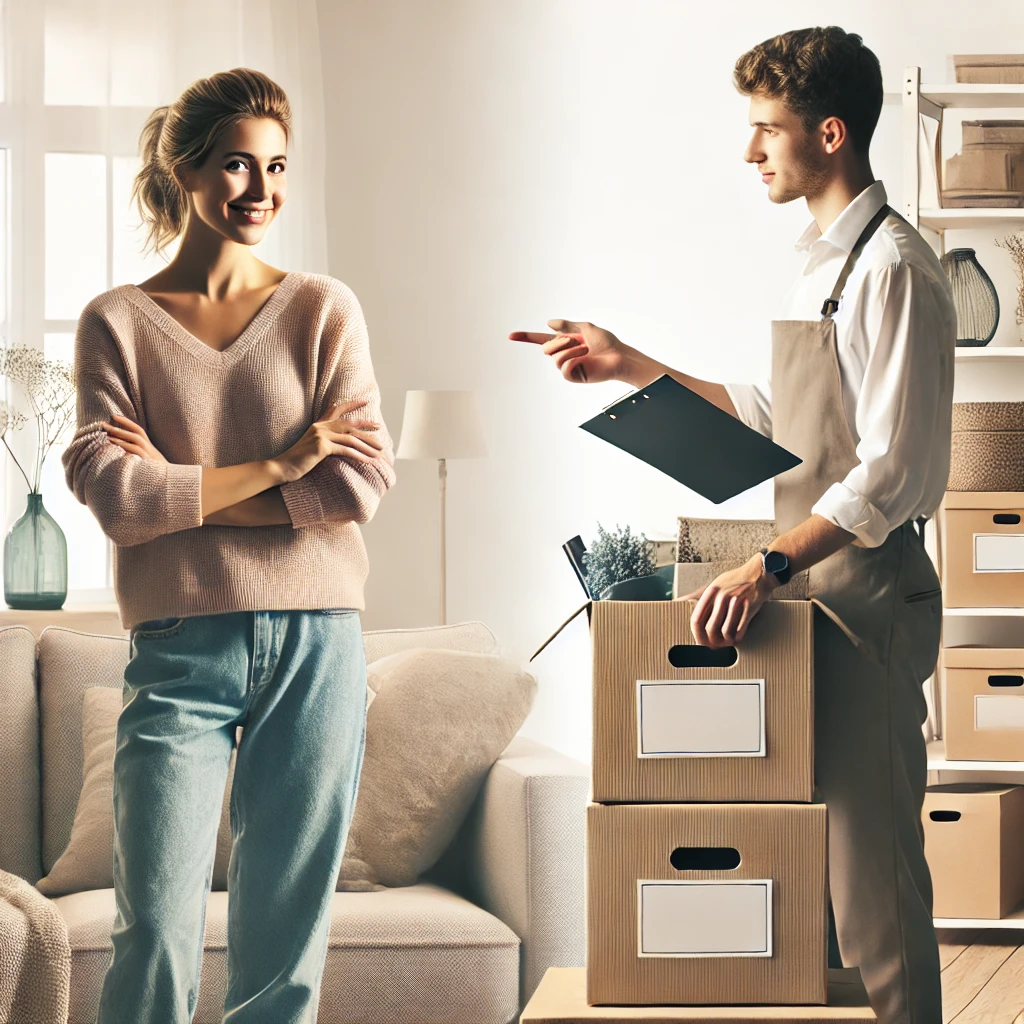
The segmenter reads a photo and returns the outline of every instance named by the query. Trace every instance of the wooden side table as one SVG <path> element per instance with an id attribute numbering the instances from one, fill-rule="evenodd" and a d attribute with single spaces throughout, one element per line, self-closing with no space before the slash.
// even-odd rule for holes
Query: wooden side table
<path id="1" fill-rule="evenodd" d="M 51 625 L 58 625 L 84 632 L 108 635 L 127 636 L 129 631 L 122 627 L 116 602 L 73 603 L 68 601 L 63 608 L 54 610 L 23 610 L 0 606 L 0 627 L 18 624 L 26 626 L 34 632 L 37 639 L 44 628 Z"/>

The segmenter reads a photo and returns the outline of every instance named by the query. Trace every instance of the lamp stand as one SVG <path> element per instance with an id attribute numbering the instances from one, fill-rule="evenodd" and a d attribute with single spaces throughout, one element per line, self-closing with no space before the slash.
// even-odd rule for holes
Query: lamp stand
<path id="1" fill-rule="evenodd" d="M 446 625 L 446 479 L 447 475 L 446 460 L 442 457 L 438 462 L 440 498 L 440 620 L 442 625 Z"/>

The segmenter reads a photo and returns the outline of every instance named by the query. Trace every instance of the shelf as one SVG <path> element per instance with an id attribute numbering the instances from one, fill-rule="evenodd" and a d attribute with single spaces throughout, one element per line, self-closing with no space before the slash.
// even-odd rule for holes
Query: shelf
<path id="1" fill-rule="evenodd" d="M 979 228 L 990 228 L 1001 223 L 1009 223 L 1024 227 L 1024 208 L 924 208 L 919 211 L 918 219 L 921 225 L 936 230 Z"/>
<path id="2" fill-rule="evenodd" d="M 943 616 L 1024 616 L 1024 607 L 979 607 L 943 608 Z"/>
<path id="3" fill-rule="evenodd" d="M 1001 345 L 997 346 L 971 347 L 957 347 L 955 355 L 955 360 L 977 361 L 1024 360 L 1024 345 Z"/>
<path id="4" fill-rule="evenodd" d="M 1024 85 L 1002 85 L 986 84 L 946 83 L 933 85 L 922 84 L 919 91 L 922 96 L 943 108 L 984 108 L 1017 107 L 1024 108 Z"/>
<path id="5" fill-rule="evenodd" d="M 927 743 L 927 766 L 929 771 L 997 772 L 1019 772 L 1024 773 L 1024 762 L 976 760 L 966 761 L 950 761 L 945 758 L 944 740 L 938 739 Z M 1024 914 L 1024 904 L 1020 910 Z"/>
<path id="6" fill-rule="evenodd" d="M 1024 929 L 1024 904 L 1005 918 L 999 919 L 968 919 L 946 918 L 933 918 L 935 928 Z"/>

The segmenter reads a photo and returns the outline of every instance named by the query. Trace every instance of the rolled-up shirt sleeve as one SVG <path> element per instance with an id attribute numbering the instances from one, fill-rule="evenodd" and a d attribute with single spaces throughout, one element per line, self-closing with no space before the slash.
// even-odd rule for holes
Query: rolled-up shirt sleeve
<path id="1" fill-rule="evenodd" d="M 880 546 L 889 533 L 934 499 L 940 484 L 944 487 L 949 464 L 952 355 L 955 344 L 955 312 L 948 292 L 922 269 L 898 257 L 865 281 L 865 287 L 878 289 L 863 309 L 874 310 L 877 323 L 864 325 L 873 341 L 864 370 L 864 380 L 857 399 L 855 419 L 859 441 L 855 449 L 859 460 L 842 481 L 832 484 L 810 510 L 853 534 L 864 547 Z"/>
<path id="2" fill-rule="evenodd" d="M 741 421 L 769 438 L 772 436 L 771 393 L 769 380 L 765 379 L 754 384 L 738 383 L 728 383 L 723 385 L 735 408 Z"/>

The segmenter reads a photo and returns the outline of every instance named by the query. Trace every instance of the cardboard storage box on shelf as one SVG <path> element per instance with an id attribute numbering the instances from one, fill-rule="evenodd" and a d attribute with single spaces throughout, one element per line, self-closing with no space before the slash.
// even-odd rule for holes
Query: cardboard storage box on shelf
<path id="1" fill-rule="evenodd" d="M 1002 919 L 1019 907 L 1024 897 L 1024 858 L 1020 855 L 1024 842 L 1024 787 L 984 783 L 961 783 L 927 788 L 922 813 L 925 836 L 925 849 L 933 884 L 933 912 L 935 917 L 961 919 Z"/>
<path id="2" fill-rule="evenodd" d="M 1024 192 L 1024 145 L 1019 146 L 985 147 L 954 155 L 946 160 L 944 173 L 944 190 L 988 190 Z"/>
<path id="3" fill-rule="evenodd" d="M 823 1004 L 826 1000 L 827 946 L 827 821 L 825 804 L 748 803 L 744 804 L 665 803 L 661 804 L 590 804 L 586 810 L 587 874 L 586 905 L 587 949 L 587 1002 L 593 1005 L 643 1004 Z"/>
<path id="4" fill-rule="evenodd" d="M 754 1024 L 761 1021 L 777 1024 L 862 1024 L 876 1020 L 857 968 L 828 969 L 828 1000 L 826 1005 L 802 1006 L 592 1006 L 586 1003 L 585 968 L 550 967 L 520 1016 L 520 1024 L 583 1024 L 594 1021 L 646 1024 Z"/>
<path id="5" fill-rule="evenodd" d="M 940 659 L 943 688 L 945 755 L 948 760 L 1024 761 L 1024 649 L 976 647 L 949 647 L 942 650 Z"/>
<path id="6" fill-rule="evenodd" d="M 803 601 L 767 601 L 750 624 L 743 640 L 735 647 L 715 649 L 695 644 L 689 623 L 696 601 L 599 601 L 592 604 L 593 738 L 591 796 L 597 802 L 719 801 L 811 801 L 813 791 L 813 605 Z"/>
<path id="7" fill-rule="evenodd" d="M 1024 148 L 1024 120 L 985 119 L 983 120 L 965 120 L 961 122 L 962 136 L 962 145 L 965 150 L 991 146 L 1001 146 L 1014 145 Z"/>
<path id="8" fill-rule="evenodd" d="M 972 54 L 968 55 L 954 55 L 953 59 L 956 82 L 961 83 L 986 84 L 1024 84 L 1024 54 Z"/>
<path id="9" fill-rule="evenodd" d="M 1016 607 L 1024 598 L 1024 492 L 982 492 L 946 491 L 938 513 L 939 560 L 945 606 L 950 607 Z"/>

